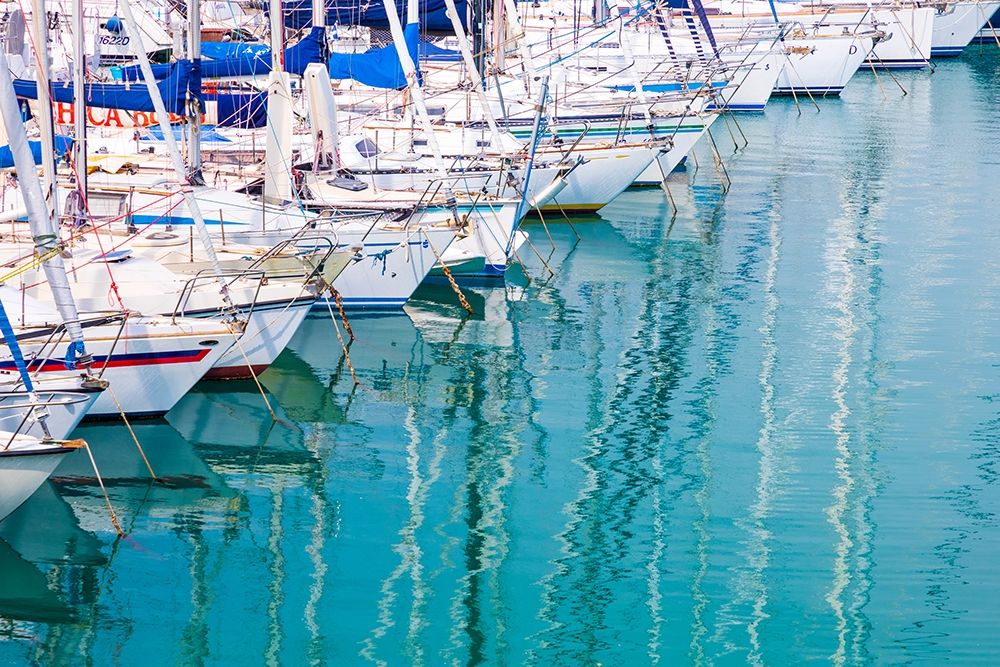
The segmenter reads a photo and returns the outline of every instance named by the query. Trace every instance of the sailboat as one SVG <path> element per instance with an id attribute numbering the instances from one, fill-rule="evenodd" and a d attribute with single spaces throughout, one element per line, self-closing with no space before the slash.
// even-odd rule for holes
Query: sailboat
<path id="1" fill-rule="evenodd" d="M 43 172 L 46 178 L 46 190 L 39 183 L 5 58 L 0 53 L 0 111 L 17 170 L 36 255 L 14 271 L 14 276 L 40 262 L 53 297 L 54 308 L 9 285 L 0 286 L 0 298 L 9 317 L 13 335 L 24 352 L 24 369 L 19 368 L 20 351 L 9 347 L 0 353 L 0 370 L 61 377 L 72 371 L 110 381 L 110 388 L 96 399 L 88 416 L 116 417 L 124 413 L 134 415 L 164 414 L 233 344 L 241 332 L 228 323 L 143 316 L 121 310 L 106 310 L 82 318 L 76 307 L 66 273 L 55 217 L 55 170 L 52 151 L 43 151 Z M 52 142 L 51 118 L 41 114 L 41 143 Z M 35 15 L 36 36 L 44 41 L 44 15 Z M 43 58 L 39 79 L 47 81 L 47 64 Z"/>
<path id="2" fill-rule="evenodd" d="M 48 478 L 65 456 L 81 446 L 81 441 L 63 441 L 47 440 L 29 435 L 0 431 L 0 522 L 27 500 Z"/>
<path id="3" fill-rule="evenodd" d="M 16 509 L 42 485 L 63 458 L 73 450 L 86 445 L 81 441 L 69 441 L 61 439 L 76 423 L 66 427 L 62 418 L 57 425 L 59 439 L 54 439 L 47 422 L 50 415 L 48 401 L 39 398 L 35 392 L 19 345 L 2 302 L 0 302 L 0 327 L 7 350 L 13 359 L 26 391 L 9 396 L 0 394 L 0 496 L 0 522 Z M 69 414 L 61 403 L 50 406 L 61 418 Z M 27 432 L 36 425 L 42 432 L 37 435 Z M 7 90 L 0 90 L 0 95 L 8 94 Z M 21 148 L 27 148 L 26 141 L 21 144 Z"/>
<path id="4" fill-rule="evenodd" d="M 73 289 L 77 302 L 85 312 L 98 312 L 107 308 L 107 295 L 113 288 L 123 307 L 141 314 L 242 320 L 240 341 L 218 359 L 206 377 L 229 378 L 248 377 L 265 369 L 284 348 L 315 300 L 315 291 L 306 281 L 312 277 L 312 271 L 278 275 L 254 265 L 256 259 L 273 263 L 274 258 L 261 258 L 257 248 L 238 248 L 241 257 L 251 255 L 251 261 L 229 260 L 224 289 L 229 298 L 229 309 L 220 297 L 213 270 L 220 265 L 200 250 L 196 259 L 192 242 L 188 251 L 188 238 L 163 232 L 144 235 L 115 234 L 106 229 L 98 229 L 92 216 L 84 214 L 77 223 L 83 233 L 73 234 L 65 248 L 73 267 Z M 85 122 L 76 122 L 76 156 L 66 182 L 72 197 L 68 202 L 87 201 L 90 210 L 100 203 L 88 186 Z M 30 271 L 24 276 L 28 285 L 27 293 L 45 300 L 45 293 Z M 87 100 L 71 95 L 76 108 L 74 121 L 81 121 L 86 115 Z M 323 275 L 330 277 L 334 262 L 327 256 Z M 74 70 L 83 65 L 82 54 L 73 54 Z M 91 250 L 80 244 L 95 238 L 99 248 Z M 184 261 L 178 257 L 177 246 L 185 246 Z M 159 262 L 140 258 L 140 253 L 155 257 Z M 340 257 L 340 269 L 347 265 L 348 257 Z M 129 217 L 127 224 L 134 227 L 137 221 Z M 160 265 L 163 260 L 170 261 L 170 268 Z M 81 86 L 75 80 L 72 92 Z M 115 248 L 109 253 L 103 252 L 106 247 Z"/>
<path id="5" fill-rule="evenodd" d="M 935 10 L 931 54 L 934 58 L 959 56 L 989 22 L 991 18 L 1000 8 L 1000 2 L 990 2 L 983 0 L 945 0 L 944 2 L 926 3 L 920 2 L 921 6 L 931 7 Z"/>

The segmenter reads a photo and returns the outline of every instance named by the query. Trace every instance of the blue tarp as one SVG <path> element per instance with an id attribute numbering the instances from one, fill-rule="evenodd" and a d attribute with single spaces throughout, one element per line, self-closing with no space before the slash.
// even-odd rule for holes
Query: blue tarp
<path id="1" fill-rule="evenodd" d="M 435 61 L 459 62 L 463 59 L 460 51 L 455 51 L 439 47 L 432 43 L 426 42 L 420 42 L 418 45 L 420 58 Z"/>
<path id="2" fill-rule="evenodd" d="M 327 11 L 327 25 L 341 24 L 385 28 L 389 27 L 384 5 L 377 0 L 324 0 Z M 444 0 L 419 0 L 419 23 L 425 30 L 452 33 L 451 21 L 446 14 L 446 5 Z M 286 0 L 282 5 L 285 27 L 300 29 L 312 23 L 312 0 Z M 461 23 L 468 31 L 467 18 L 467 0 L 455 0 Z M 406 3 L 397 0 L 397 10 L 400 15 L 401 20 L 405 21 Z M 265 3 L 265 14 L 268 7 Z"/>
<path id="3" fill-rule="evenodd" d="M 395 46 L 391 44 L 386 46 L 373 49 L 361 54 L 331 54 L 328 64 L 331 79 L 351 79 L 372 87 L 390 89 L 400 89 L 406 87 L 406 79 Z M 415 63 L 417 62 L 417 47 L 419 40 L 419 27 L 416 23 L 405 26 L 404 37 L 409 52 Z"/>
<path id="4" fill-rule="evenodd" d="M 224 143 L 231 144 L 232 140 L 214 130 L 216 126 L 204 125 L 201 129 L 201 141 L 205 143 Z M 154 140 L 159 141 L 163 141 L 165 136 L 162 128 L 157 124 L 145 128 L 149 136 Z M 171 132 L 177 141 L 184 141 L 187 129 L 180 125 L 171 125 Z"/>
<path id="5" fill-rule="evenodd" d="M 229 78 L 267 75 L 271 70 L 271 53 L 269 47 L 261 45 L 251 45 L 260 48 L 246 49 L 249 45 L 232 45 L 243 51 L 236 56 L 219 59 L 201 59 L 201 79 Z M 325 32 L 323 28 L 313 28 L 307 36 L 284 50 L 284 67 L 287 72 L 301 76 L 308 64 L 323 62 Z M 138 66 L 121 67 L 121 77 L 128 81 L 141 81 L 142 75 Z M 154 77 L 158 79 L 167 76 L 172 65 L 152 65 Z"/>
<path id="6" fill-rule="evenodd" d="M 8 145 L 0 146 L 0 168 L 14 168 L 14 162 L 12 152 Z M 68 152 L 72 146 L 73 140 L 69 137 L 57 135 L 55 138 L 55 147 L 57 155 L 62 155 Z M 30 141 L 29 145 L 35 164 L 40 166 L 41 162 L 41 142 L 37 141 Z"/>
<path id="7" fill-rule="evenodd" d="M 717 54 L 718 50 L 714 34 L 708 21 L 706 12 L 703 3 L 699 0 L 667 0 L 667 6 L 676 9 L 684 9 L 689 10 L 697 15 L 712 47 L 714 52 Z M 771 5 L 773 12 L 773 1 Z"/>
<path id="8" fill-rule="evenodd" d="M 86 104 L 91 107 L 120 109 L 133 111 L 154 112 L 152 100 L 144 84 L 139 83 L 125 84 L 112 84 L 90 83 L 85 86 L 86 94 Z M 186 113 L 186 99 L 190 91 L 192 98 L 200 95 L 200 72 L 196 63 L 188 61 L 179 61 L 169 66 L 168 76 L 157 85 L 163 98 L 166 110 L 171 113 L 182 115 Z M 66 82 L 52 82 L 51 89 L 53 102 L 72 103 L 75 98 L 73 84 Z M 37 99 L 37 86 L 35 81 L 17 79 L 13 82 L 17 97 L 32 99 Z"/>
<path id="9" fill-rule="evenodd" d="M 5 342 L 9 349 L 16 368 L 26 389 L 33 392 L 33 385 L 22 352 L 2 301 L 0 301 L 0 331 Z M 5 147 L 9 151 L 9 148 Z"/>
<path id="10" fill-rule="evenodd" d="M 222 59 L 244 57 L 258 55 L 262 53 L 270 53 L 269 45 L 260 43 L 231 42 L 203 42 L 201 46 L 202 56 L 206 58 L 221 60 Z"/>
<path id="11" fill-rule="evenodd" d="M 206 96 L 207 101 L 215 98 L 218 103 L 218 110 L 217 114 L 219 126 L 243 128 L 245 129 L 266 127 L 267 121 L 267 93 L 220 93 L 216 96 Z"/>

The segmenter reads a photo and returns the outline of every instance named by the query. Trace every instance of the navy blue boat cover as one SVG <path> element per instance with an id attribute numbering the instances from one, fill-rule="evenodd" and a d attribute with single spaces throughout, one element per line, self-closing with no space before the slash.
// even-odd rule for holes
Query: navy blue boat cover
<path id="1" fill-rule="evenodd" d="M 152 99 L 144 85 L 140 83 L 119 84 L 89 83 L 85 85 L 86 95 L 86 104 L 91 107 L 122 109 L 132 111 L 155 112 Z M 179 61 L 168 66 L 168 76 L 157 84 L 167 112 L 181 115 L 185 113 L 186 101 L 189 95 L 193 97 L 200 95 L 201 79 L 197 64 L 189 61 Z M 53 102 L 72 103 L 75 99 L 74 88 L 72 82 L 54 82 L 50 84 Z M 16 79 L 13 84 L 18 98 L 37 99 L 37 86 L 35 81 Z"/>

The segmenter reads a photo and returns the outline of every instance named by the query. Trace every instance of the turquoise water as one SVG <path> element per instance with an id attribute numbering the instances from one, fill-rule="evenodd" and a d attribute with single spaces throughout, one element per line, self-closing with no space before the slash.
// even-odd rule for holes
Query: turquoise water
<path id="1" fill-rule="evenodd" d="M 671 181 L 679 213 L 673 222 L 659 190 L 632 191 L 596 217 L 565 222 L 531 223 L 532 238 L 555 274 L 525 249 L 526 272 L 506 286 L 469 291 L 477 316 L 465 320 L 448 287 L 424 288 L 404 316 L 355 317 L 351 357 L 362 385 L 355 390 L 326 317 L 311 318 L 276 366 L 262 376 L 279 421 L 275 423 L 251 383 L 203 383 L 162 421 L 137 423 L 136 431 L 162 481 L 153 485 L 123 428 L 96 424 L 78 432 L 92 444 L 128 537 L 117 542 L 86 457 L 69 458 L 50 483 L 0 527 L 0 662 L 10 664 L 576 664 L 887 663 L 1000 663 L 1000 518 L 1000 231 L 998 227 L 1000 57 L 989 49 L 939 64 L 937 72 L 897 74 L 907 96 L 887 77 L 856 76 L 840 100 L 823 100 L 821 113 L 778 100 L 763 115 L 739 119 L 751 144 L 736 155 L 722 123 L 715 127 L 733 185 L 726 194 L 705 150 Z"/>

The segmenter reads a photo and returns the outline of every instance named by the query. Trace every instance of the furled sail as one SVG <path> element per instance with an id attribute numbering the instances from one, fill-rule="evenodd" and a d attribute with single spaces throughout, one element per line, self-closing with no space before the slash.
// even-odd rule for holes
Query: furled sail
<path id="1" fill-rule="evenodd" d="M 358 0 L 324 0 L 327 16 L 326 24 L 359 25 L 380 28 L 387 28 L 389 24 L 384 4 L 377 0 L 366 2 Z M 446 5 L 444 0 L 419 0 L 419 22 L 426 30 L 451 33 L 452 29 L 451 21 L 446 13 Z M 282 4 L 285 27 L 300 29 L 312 23 L 312 0 L 285 0 Z M 458 16 L 468 31 L 466 18 L 468 13 L 466 0 L 457 0 Z M 401 8 L 399 15 L 404 13 Z"/>
<path id="2" fill-rule="evenodd" d="M 397 51 L 393 43 L 383 47 L 375 48 L 361 54 L 331 54 L 328 64 L 331 79 L 351 79 L 372 87 L 388 89 L 401 89 L 406 87 L 407 83 Z M 404 37 L 408 51 L 415 63 L 418 59 L 419 25 L 414 23 L 406 26 L 404 30 Z"/>
<path id="3" fill-rule="evenodd" d="M 230 49 L 220 49 L 213 52 L 227 56 L 217 59 L 201 59 L 200 64 L 201 79 L 231 78 L 253 76 L 265 76 L 271 72 L 271 52 L 269 47 L 262 45 L 248 45 L 230 44 Z M 284 50 L 284 70 L 294 75 L 302 75 L 309 64 L 323 61 L 325 28 L 316 27 L 298 42 Z M 142 73 L 137 65 L 120 68 L 121 76 L 126 81 L 142 81 Z M 172 65 L 160 65 L 151 65 L 155 79 L 159 80 L 169 75 Z"/>
<path id="4" fill-rule="evenodd" d="M 44 259 L 42 266 L 59 312 L 71 340 L 70 351 L 73 356 L 67 359 L 67 366 L 71 367 L 76 355 L 86 356 L 83 334 L 78 312 L 72 294 L 59 246 L 60 241 L 55 221 L 48 217 L 44 194 L 36 173 L 34 161 L 27 139 L 5 57 L 0 52 L 0 115 L 5 126 L 13 158 L 15 162 L 34 244 L 39 257 Z"/>
<path id="5" fill-rule="evenodd" d="M 15 160 L 10 146 L 5 144 L 0 147 L 0 169 L 7 169 L 15 167 Z M 69 151 L 73 143 L 71 138 L 64 136 L 55 136 L 55 147 L 58 154 L 63 155 Z M 33 160 L 36 165 L 42 164 L 41 152 L 42 154 L 41 142 L 37 141 L 28 142 L 28 143 Z"/>
<path id="6" fill-rule="evenodd" d="M 0 169 L 8 169 L 15 166 L 14 156 L 10 146 L 10 144 L 4 123 L 0 123 Z M 71 138 L 63 136 L 56 136 L 54 143 L 55 150 L 58 155 L 64 155 L 69 151 L 73 143 Z M 32 157 L 36 165 L 41 164 L 42 148 L 40 141 L 29 141 L 28 143 Z"/>
<path id="7" fill-rule="evenodd" d="M 144 86 L 125 83 L 119 84 L 90 83 L 85 86 L 88 107 L 112 108 L 133 111 L 151 112 L 155 111 L 151 96 Z M 167 66 L 169 70 L 166 77 L 158 85 L 167 112 L 182 115 L 186 113 L 187 98 L 200 95 L 200 72 L 197 63 L 183 60 Z M 51 82 L 52 102 L 72 103 L 75 99 L 74 88 L 72 82 Z M 14 81 L 14 91 L 19 98 L 37 99 L 38 94 L 36 81 L 18 79 Z"/>

